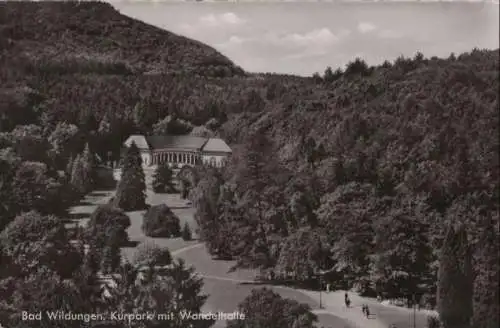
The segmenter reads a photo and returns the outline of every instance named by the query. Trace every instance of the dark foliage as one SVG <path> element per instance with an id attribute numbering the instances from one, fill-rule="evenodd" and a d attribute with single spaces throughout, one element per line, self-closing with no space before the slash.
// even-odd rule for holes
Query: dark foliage
<path id="1" fill-rule="evenodd" d="M 170 209 L 166 204 L 160 204 L 149 208 L 144 215 L 142 227 L 141 227 L 145 235 L 151 237 L 164 237 L 168 238 L 173 237 L 179 237 L 181 234 L 180 220 Z"/>
<path id="2" fill-rule="evenodd" d="M 125 152 L 121 170 L 122 170 L 121 177 L 117 187 L 116 195 L 114 197 L 114 205 L 126 211 L 142 210 L 146 208 L 146 194 L 145 175 L 142 166 L 142 159 L 139 150 L 133 142 L 130 147 L 127 148 Z"/>
<path id="3" fill-rule="evenodd" d="M 497 233 L 499 230 L 498 218 L 486 221 L 483 227 L 483 231 L 480 235 L 480 240 L 477 246 L 479 248 L 475 268 L 476 276 L 474 290 L 474 307 L 473 328 L 491 328 L 500 326 L 500 311 L 499 292 L 498 288 L 491 288 L 499 283 L 500 268 L 499 239 Z"/>
<path id="4" fill-rule="evenodd" d="M 295 301 L 283 298 L 278 294 L 266 288 L 252 290 L 251 294 L 243 302 L 239 304 L 239 311 L 245 314 L 245 320 L 228 321 L 227 328 L 249 328 L 253 327 L 266 328 L 288 328 L 293 327 L 310 328 L 314 328 L 317 320 L 316 315 L 312 313 L 310 307 L 305 304 L 301 304 Z"/>
<path id="5" fill-rule="evenodd" d="M 172 257 L 168 249 L 159 247 L 153 243 L 141 243 L 137 248 L 134 254 L 133 264 L 138 267 L 147 267 L 164 266 L 168 265 L 172 263 Z"/>
<path id="6" fill-rule="evenodd" d="M 112 238 L 116 238 L 120 245 L 124 245 L 128 240 L 128 236 L 126 230 L 131 224 L 130 219 L 123 210 L 108 204 L 106 205 L 101 205 L 94 210 L 87 224 L 86 232 L 85 233 L 86 239 L 96 250 L 101 250 L 108 245 L 108 241 Z"/>
<path id="7" fill-rule="evenodd" d="M 43 216 L 34 211 L 31 211 L 17 216 L 12 222 L 10 222 L 0 234 L 0 246 L 5 260 L 10 259 L 11 264 L 6 273 L 13 276 L 26 277 L 33 273 L 36 273 L 38 269 L 45 267 L 55 272 L 64 278 L 69 278 L 81 263 L 81 257 L 76 250 L 70 243 L 63 223 L 55 217 L 51 216 Z M 3 276 L 0 268 L 0 278 Z"/>
<path id="8" fill-rule="evenodd" d="M 154 173 L 152 185 L 154 192 L 159 193 L 175 193 L 176 191 L 172 181 L 173 177 L 173 173 L 168 164 L 162 164 L 158 165 Z"/>
<path id="9" fill-rule="evenodd" d="M 437 299 L 438 312 L 444 328 L 466 328 L 470 327 L 472 315 L 473 283 L 472 258 L 466 231 L 464 227 L 455 228 L 451 225 L 446 235 L 443 246 L 440 251 L 438 280 Z"/>
<path id="10" fill-rule="evenodd" d="M 182 229 L 181 234 L 182 239 L 185 241 L 191 241 L 193 238 L 191 229 L 188 223 L 186 222 Z"/>

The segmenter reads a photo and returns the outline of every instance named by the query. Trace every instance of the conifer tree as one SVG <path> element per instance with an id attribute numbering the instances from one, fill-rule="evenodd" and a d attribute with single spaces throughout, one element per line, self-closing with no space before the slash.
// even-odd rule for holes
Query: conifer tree
<path id="1" fill-rule="evenodd" d="M 101 271 L 105 274 L 113 273 L 117 270 L 120 265 L 121 261 L 120 247 L 118 246 L 120 245 L 117 234 L 112 233 L 106 245 L 103 250 L 101 266 Z"/>
<path id="2" fill-rule="evenodd" d="M 440 252 L 438 277 L 437 292 L 437 300 L 438 312 L 444 328 L 470 328 L 470 323 L 472 315 L 473 277 L 471 259 L 471 252 L 465 227 L 461 226 L 456 229 L 452 226 L 450 226 L 446 235 L 443 246 Z"/>
<path id="3" fill-rule="evenodd" d="M 86 184 L 85 180 L 86 176 L 85 174 L 85 170 L 82 159 L 80 155 L 77 155 L 73 162 L 73 164 L 71 176 L 71 183 L 74 187 L 76 191 L 80 193 L 82 195 L 85 193 L 86 189 Z"/>
<path id="4" fill-rule="evenodd" d="M 85 191 L 89 193 L 92 189 L 94 185 L 94 181 L 95 179 L 94 174 L 95 162 L 94 157 L 90 150 L 89 145 L 88 143 L 87 143 L 81 157 L 83 169 L 83 173 L 85 177 Z"/>
<path id="5" fill-rule="evenodd" d="M 71 179 L 73 168 L 74 159 L 72 155 L 68 160 L 65 170 L 65 175 L 67 179 L 67 181 L 70 181 Z"/>
<path id="6" fill-rule="evenodd" d="M 176 192 L 172 182 L 173 175 L 172 171 L 166 162 L 162 164 L 158 165 L 154 173 L 153 178 L 153 182 L 152 184 L 154 192 L 159 193 L 171 193 Z"/>
<path id="7" fill-rule="evenodd" d="M 117 190 L 114 202 L 116 206 L 126 211 L 143 210 L 146 206 L 146 193 L 145 175 L 142 166 L 142 161 L 139 150 L 134 142 L 125 152 L 123 161 L 121 178 L 117 188 Z"/>
<path id="8" fill-rule="evenodd" d="M 188 223 L 186 222 L 182 230 L 181 235 L 183 240 L 188 241 L 192 240 L 192 233 Z"/>

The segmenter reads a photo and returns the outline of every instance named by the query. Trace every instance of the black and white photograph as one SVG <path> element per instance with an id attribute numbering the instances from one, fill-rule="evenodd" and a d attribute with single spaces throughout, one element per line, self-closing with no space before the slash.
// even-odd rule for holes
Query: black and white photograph
<path id="1" fill-rule="evenodd" d="M 11 1 L 0 1 L 0 328 L 498 328 L 500 324 L 500 168 L 500 35 L 499 1 L 417 0 L 223 0 Z"/>

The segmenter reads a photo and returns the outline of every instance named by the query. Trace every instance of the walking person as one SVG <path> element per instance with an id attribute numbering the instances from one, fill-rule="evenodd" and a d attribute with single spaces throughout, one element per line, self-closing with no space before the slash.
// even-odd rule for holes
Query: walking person
<path id="1" fill-rule="evenodd" d="M 362 309 L 363 315 L 367 316 L 366 315 L 366 305 L 364 304 L 362 305 Z"/>
<path id="2" fill-rule="evenodd" d="M 370 313 L 368 305 L 365 305 L 365 313 L 367 318 L 369 319 L 370 315 Z"/>
<path id="3" fill-rule="evenodd" d="M 347 308 L 349 308 L 351 303 L 350 299 L 349 298 L 347 291 L 345 294 L 345 304 Z"/>

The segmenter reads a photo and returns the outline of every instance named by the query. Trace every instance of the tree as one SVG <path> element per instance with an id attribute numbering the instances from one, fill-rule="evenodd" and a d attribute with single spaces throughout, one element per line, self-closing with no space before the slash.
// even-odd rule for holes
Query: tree
<path id="1" fill-rule="evenodd" d="M 251 293 L 238 307 L 240 312 L 245 313 L 245 320 L 236 320 L 227 322 L 227 328 L 249 328 L 253 327 L 266 328 L 293 328 L 297 327 L 304 328 L 314 328 L 317 320 L 316 315 L 312 313 L 309 305 L 299 303 L 293 300 L 283 298 L 278 294 L 267 288 L 253 289 Z"/>
<path id="2" fill-rule="evenodd" d="M 196 186 L 190 194 L 190 197 L 196 210 L 194 216 L 196 222 L 199 230 L 199 235 L 200 239 L 206 242 L 209 252 L 216 252 L 217 238 L 219 234 L 218 209 L 218 203 L 220 195 L 220 189 L 223 183 L 222 177 L 215 170 L 207 170 Z"/>
<path id="3" fill-rule="evenodd" d="M 166 269 L 162 276 L 166 278 L 167 285 L 170 285 L 173 291 L 171 301 L 171 312 L 176 313 L 183 311 L 194 313 L 200 313 L 202 307 L 206 301 L 207 295 L 201 294 L 203 286 L 203 279 L 197 276 L 193 267 L 186 267 L 184 260 L 178 259 L 172 262 L 172 266 Z M 176 322 L 172 323 L 172 327 L 183 327 L 206 328 L 213 326 L 215 320 L 189 319 L 176 318 Z"/>
<path id="4" fill-rule="evenodd" d="M 70 156 L 66 164 L 65 171 L 65 176 L 68 182 L 71 182 L 73 167 L 75 158 L 72 157 L 74 156 Z"/>
<path id="5" fill-rule="evenodd" d="M 168 164 L 164 163 L 158 165 L 154 173 L 153 178 L 152 186 L 154 192 L 159 193 L 175 193 L 176 191 L 172 181 L 173 177 L 173 173 Z"/>
<path id="6" fill-rule="evenodd" d="M 85 194 L 87 187 L 86 188 L 87 183 L 86 179 L 87 177 L 85 163 L 83 162 L 83 158 L 78 154 L 72 163 L 73 165 L 71 173 L 71 184 L 78 193 L 82 196 Z"/>
<path id="7" fill-rule="evenodd" d="M 68 313 L 90 313 L 89 302 L 80 295 L 78 289 L 72 281 L 64 280 L 52 271 L 44 267 L 38 267 L 36 271 L 26 277 L 19 279 L 14 282 L 13 294 L 5 300 L 11 309 L 11 314 L 5 323 L 2 319 L 2 323 L 10 327 L 19 327 L 34 328 L 43 327 L 66 328 L 64 327 L 74 328 L 81 327 L 81 322 L 72 320 L 54 320 L 49 318 L 46 314 L 47 311 L 54 311 L 54 309 Z M 42 317 L 41 321 L 25 321 L 21 316 L 22 311 L 26 311 L 29 313 L 42 313 Z"/>
<path id="8" fill-rule="evenodd" d="M 216 209 L 212 207 L 206 197 L 202 197 L 196 200 L 195 207 L 196 205 L 196 211 L 194 217 L 198 227 L 199 227 L 199 231 L 200 239 L 205 242 L 210 253 L 214 254 L 213 253 L 217 251 L 216 243 L 219 232 L 218 227 L 219 225 L 217 221 L 218 217 Z"/>
<path id="9" fill-rule="evenodd" d="M 151 237 L 162 237 L 167 238 L 172 237 L 176 237 L 180 236 L 181 227 L 179 218 L 174 214 L 166 204 L 161 204 L 150 207 L 144 215 L 142 227 L 141 228 L 145 235 Z"/>
<path id="10" fill-rule="evenodd" d="M 59 122 L 48 138 L 48 140 L 51 146 L 51 150 L 54 156 L 54 160 L 58 167 L 62 167 L 67 161 L 73 152 L 81 146 L 79 143 L 79 132 L 78 128 L 73 124 L 69 124 L 65 122 Z"/>
<path id="11" fill-rule="evenodd" d="M 351 62 L 346 65 L 345 73 L 343 73 L 347 76 L 349 76 L 359 74 L 363 76 L 368 76 L 371 74 L 371 70 L 368 66 L 364 60 L 358 57 L 359 58 L 355 58 L 355 60 Z"/>
<path id="12" fill-rule="evenodd" d="M 168 115 L 163 119 L 159 121 L 153 125 L 153 135 L 183 135 L 188 133 L 192 130 L 193 126 L 191 123 L 175 117 L 172 115 Z"/>
<path id="13" fill-rule="evenodd" d="M 331 83 L 337 80 L 341 77 L 343 73 L 341 69 L 339 68 L 337 68 L 334 72 L 330 66 L 329 66 L 325 69 L 323 77 L 324 82 L 329 83 Z"/>
<path id="14" fill-rule="evenodd" d="M 196 169 L 190 166 L 183 166 L 180 170 L 177 175 L 177 179 L 179 183 L 179 187 L 181 194 L 181 198 L 186 199 L 189 195 L 191 191 L 196 185 L 199 181 L 198 173 Z M 206 174 L 213 174 L 217 175 L 218 173 L 208 169 Z"/>
<path id="15" fill-rule="evenodd" d="M 238 201 L 238 205 L 242 210 L 238 226 L 240 242 L 238 260 L 238 266 L 251 266 L 264 268 L 272 263 L 269 246 L 270 244 L 266 232 L 268 225 L 266 214 L 267 209 L 273 206 L 269 204 L 269 195 L 266 191 L 276 184 L 280 168 L 277 161 L 273 160 L 273 144 L 264 133 L 254 133 L 247 140 L 241 157 L 238 162 L 234 175 L 234 179 Z"/>
<path id="16" fill-rule="evenodd" d="M 182 199 L 187 199 L 189 192 L 191 188 L 191 185 L 189 181 L 185 179 L 181 178 L 179 180 L 179 187 L 181 195 L 180 195 Z"/>
<path id="17" fill-rule="evenodd" d="M 295 280 L 308 280 L 314 277 L 320 270 L 324 269 L 329 255 L 326 247 L 324 238 L 316 231 L 312 231 L 308 228 L 304 228 L 295 232 L 286 239 L 282 245 L 279 258 L 275 270 L 286 275 L 291 274 Z"/>
<path id="18" fill-rule="evenodd" d="M 465 228 L 462 224 L 459 228 L 449 227 L 442 247 L 440 251 L 437 292 L 437 305 L 440 318 L 443 324 L 443 328 L 469 328 L 472 315 L 473 280 L 471 252 Z"/>
<path id="19" fill-rule="evenodd" d="M 107 245 L 107 241 L 112 237 L 116 239 L 120 246 L 129 241 L 126 229 L 131 225 L 130 218 L 120 209 L 108 204 L 98 206 L 91 215 L 86 227 L 85 238 L 89 245 L 94 248 L 97 253 L 101 251 Z"/>
<path id="20" fill-rule="evenodd" d="M 85 185 L 84 183 L 86 193 L 90 192 L 93 189 L 95 181 L 95 167 L 96 165 L 94 155 L 91 151 L 88 143 L 87 143 L 82 154 L 81 159 L 83 168 L 83 172 L 85 179 Z"/>
<path id="21" fill-rule="evenodd" d="M 147 123 L 147 111 L 145 106 L 142 102 L 138 102 L 134 107 L 133 112 L 132 110 L 133 116 L 133 121 L 134 125 L 139 131 L 143 131 L 144 128 Z"/>
<path id="22" fill-rule="evenodd" d="M 31 211 L 17 216 L 0 234 L 0 248 L 5 256 L 9 257 L 13 261 L 15 272 L 11 272 L 11 275 L 20 277 L 36 272 L 37 268 L 46 267 L 55 272 L 64 278 L 70 277 L 80 265 L 82 260 L 77 250 L 71 245 L 62 221 L 53 216 L 43 216 L 34 211 Z"/>
<path id="23" fill-rule="evenodd" d="M 121 254 L 120 247 L 123 241 L 122 238 L 122 228 L 118 226 L 113 226 L 107 231 L 109 231 L 105 245 L 102 251 L 101 270 L 102 273 L 107 274 L 115 272 L 119 268 L 121 261 Z"/>
<path id="24" fill-rule="evenodd" d="M 13 194 L 13 187 L 15 179 L 14 179 L 18 165 L 19 165 L 20 158 L 11 152 L 0 150 L 0 231 L 14 218 L 18 210 L 18 203 L 16 202 L 16 198 Z"/>
<path id="25" fill-rule="evenodd" d="M 199 313 L 207 298 L 207 296 L 201 294 L 203 283 L 202 278 L 196 276 L 193 268 L 185 267 L 185 263 L 181 258 L 171 262 L 170 253 L 165 249 L 160 249 L 154 245 L 145 245 L 145 251 L 139 260 L 135 260 L 135 266 L 147 274 L 147 279 L 142 279 L 142 283 L 137 287 L 131 287 L 137 290 L 134 297 L 133 304 L 133 310 L 142 313 L 150 312 L 163 313 L 171 313 L 180 314 L 181 312 L 190 313 Z M 182 327 L 205 328 L 212 327 L 214 320 L 201 320 L 188 317 L 184 318 L 180 315 L 175 315 L 169 320 L 158 321 L 158 318 L 144 323 L 147 328 L 159 327 L 172 328 Z"/>
<path id="26" fill-rule="evenodd" d="M 146 208 L 146 194 L 145 175 L 142 166 L 142 161 L 139 150 L 133 142 L 130 147 L 126 151 L 124 155 L 121 178 L 119 182 L 114 200 L 114 204 L 126 211 L 142 210 L 142 209 Z"/>
<path id="27" fill-rule="evenodd" d="M 192 239 L 192 233 L 188 223 L 186 222 L 181 232 L 182 239 L 185 241 L 191 241 Z"/>
<path id="28" fill-rule="evenodd" d="M 198 126 L 194 127 L 190 134 L 190 135 L 198 137 L 209 138 L 215 137 L 213 136 L 215 135 L 214 132 L 212 130 L 205 126 Z"/>
<path id="29" fill-rule="evenodd" d="M 476 275 L 474 286 L 474 305 L 473 328 L 493 328 L 499 326 L 499 317 L 500 309 L 498 288 L 491 288 L 499 284 L 499 260 L 498 212 L 495 217 L 486 219 L 483 227 L 483 231 L 480 235 L 480 239 L 479 243 L 476 247 L 478 255 L 475 267 Z"/>
<path id="30" fill-rule="evenodd" d="M 49 163 L 48 157 L 50 146 L 47 139 L 43 136 L 43 130 L 40 126 L 34 125 L 21 125 L 16 127 L 13 131 L 9 133 L 12 147 L 21 158 L 26 161 L 34 161 L 38 162 Z"/>
<path id="31" fill-rule="evenodd" d="M 332 259 L 335 263 L 334 268 L 338 271 L 343 273 L 344 279 L 350 284 L 369 280 L 370 255 L 373 250 L 373 223 L 378 214 L 378 205 L 376 199 L 374 201 L 374 187 L 370 184 L 361 184 L 352 182 L 338 187 L 331 193 L 325 194 L 321 199 L 321 205 L 316 211 L 320 227 L 327 231 L 329 242 L 332 247 Z"/>
<path id="32" fill-rule="evenodd" d="M 375 234 L 374 253 L 372 257 L 372 280 L 381 296 L 388 299 L 405 298 L 409 307 L 414 296 L 418 300 L 425 294 L 435 294 L 433 286 L 435 280 L 431 266 L 433 259 L 430 242 L 427 237 L 429 230 L 424 220 L 417 213 L 398 208 L 391 211 L 386 216 L 379 219 L 375 227 Z"/>
<path id="33" fill-rule="evenodd" d="M 62 183 L 56 172 L 50 170 L 46 164 L 38 162 L 22 162 L 16 170 L 12 186 L 12 197 L 15 199 L 16 213 L 27 212 L 25 211 L 36 210 L 43 214 L 53 214 L 63 216 L 67 214 L 67 210 L 72 202 L 73 198 L 69 190 L 68 186 Z"/>

